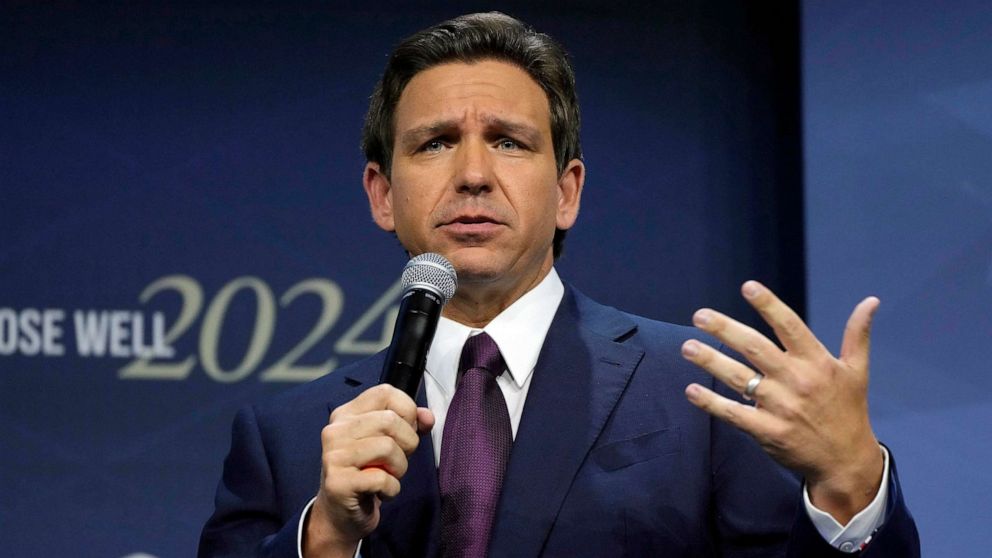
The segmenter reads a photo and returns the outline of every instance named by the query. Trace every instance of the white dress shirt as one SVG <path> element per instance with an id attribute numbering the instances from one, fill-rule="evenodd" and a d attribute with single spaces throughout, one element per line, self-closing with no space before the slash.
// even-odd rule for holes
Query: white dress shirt
<path id="1" fill-rule="evenodd" d="M 455 392 L 460 356 L 464 343 L 469 337 L 485 331 L 499 347 L 508 370 L 496 378 L 507 405 L 513 438 L 515 439 L 533 372 L 550 326 L 564 293 L 564 286 L 553 268 L 542 281 L 507 308 L 482 329 L 471 328 L 442 316 L 439 322 L 434 341 L 428 354 L 425 375 L 425 386 L 428 404 L 435 417 L 435 424 L 431 432 L 436 466 L 440 461 L 440 450 L 447 411 Z"/>
<path id="2" fill-rule="evenodd" d="M 490 335 L 500 349 L 508 370 L 496 379 L 503 393 L 510 419 L 512 434 L 515 439 L 527 394 L 538 358 L 552 321 L 564 294 L 564 286 L 553 267 L 543 280 L 502 312 L 481 330 L 441 317 L 427 360 L 425 375 L 425 384 L 428 406 L 435 416 L 435 424 L 431 432 L 436 466 L 439 462 L 446 414 L 455 390 L 462 347 L 468 338 L 484 331 Z M 805 508 L 818 532 L 833 546 L 845 552 L 854 553 L 881 525 L 888 494 L 889 458 L 887 450 L 883 447 L 884 470 L 881 488 L 872 503 L 843 526 L 827 513 L 813 506 L 805 486 L 803 491 Z M 314 500 L 310 501 L 300 521 L 298 543 L 302 557 L 302 528 Z"/>

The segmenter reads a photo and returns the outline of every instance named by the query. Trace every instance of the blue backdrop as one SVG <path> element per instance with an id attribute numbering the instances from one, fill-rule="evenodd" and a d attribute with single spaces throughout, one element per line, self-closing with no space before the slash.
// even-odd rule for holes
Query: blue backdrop
<path id="1" fill-rule="evenodd" d="M 0 532 L 5 556 L 190 556 L 212 500 L 235 408 L 372 353 L 388 339 L 402 250 L 371 223 L 360 182 L 359 130 L 369 94 L 393 43 L 419 28 L 462 12 L 493 8 L 476 2 L 335 6 L 295 2 L 194 7 L 164 3 L 105 8 L 7 3 L 0 11 Z M 579 226 L 570 234 L 560 273 L 587 293 L 622 309 L 685 323 L 695 308 L 708 304 L 753 319 L 737 295 L 739 283 L 752 276 L 770 284 L 798 309 L 805 308 L 808 264 L 810 316 L 827 341 L 838 340 L 845 315 L 864 293 L 881 295 L 872 403 L 879 433 L 896 451 L 929 556 L 979 556 L 992 540 L 981 524 L 990 493 L 980 465 L 989 462 L 988 437 L 989 229 L 989 20 L 977 3 L 938 13 L 917 1 L 907 8 L 844 2 L 804 6 L 805 144 L 809 202 L 803 211 L 798 5 L 724 0 L 700 5 L 672 1 L 637 7 L 584 2 L 544 8 L 521 3 L 498 6 L 559 38 L 574 56 L 583 108 L 583 138 L 589 175 Z"/>
<path id="2" fill-rule="evenodd" d="M 846 313 L 861 296 L 871 293 L 882 298 L 873 346 L 872 409 L 877 435 L 895 446 L 907 497 L 919 524 L 925 557 L 985 557 L 992 545 L 988 513 L 992 492 L 988 471 L 992 458 L 992 257 L 992 125 L 992 17 L 986 2 L 960 1 L 939 4 L 914 0 L 894 2 L 805 2 L 803 28 L 809 311 L 815 329 L 837 334 L 829 339 L 837 347 Z"/>

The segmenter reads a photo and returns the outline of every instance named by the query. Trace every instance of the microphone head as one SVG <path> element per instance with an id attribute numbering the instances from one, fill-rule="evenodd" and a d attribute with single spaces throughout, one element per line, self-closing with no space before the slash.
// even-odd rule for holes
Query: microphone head
<path id="1" fill-rule="evenodd" d="M 443 298 L 443 302 L 447 303 L 453 296 L 457 287 L 457 277 L 454 267 L 447 259 L 437 253 L 425 253 L 412 258 L 406 265 L 402 273 L 401 280 L 405 292 L 413 288 L 424 288 L 434 292 Z"/>

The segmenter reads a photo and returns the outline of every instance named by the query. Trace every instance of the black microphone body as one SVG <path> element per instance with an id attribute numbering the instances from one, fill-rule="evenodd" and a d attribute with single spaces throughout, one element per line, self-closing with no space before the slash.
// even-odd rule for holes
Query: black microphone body
<path id="1" fill-rule="evenodd" d="M 443 305 L 443 299 L 437 294 L 427 289 L 413 288 L 405 293 L 402 299 L 393 334 L 379 382 L 389 384 L 401 390 L 414 399 L 419 391 L 426 364 L 427 354 L 435 333 Z"/>
<path id="2" fill-rule="evenodd" d="M 402 276 L 403 293 L 391 340 L 379 381 L 397 387 L 415 400 L 421 385 L 428 352 L 434 337 L 443 305 L 453 297 L 457 287 L 457 277 L 454 267 L 443 257 L 434 253 L 425 253 L 411 259 L 404 268 Z"/>

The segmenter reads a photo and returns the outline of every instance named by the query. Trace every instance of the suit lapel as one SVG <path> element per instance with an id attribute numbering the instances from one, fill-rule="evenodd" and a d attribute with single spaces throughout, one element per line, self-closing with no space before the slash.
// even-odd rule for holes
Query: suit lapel
<path id="1" fill-rule="evenodd" d="M 636 326 L 619 311 L 595 303 L 568 288 L 547 336 L 535 370 L 508 465 L 490 547 L 490 558 L 506 556 L 520 557 L 539 556 L 574 477 L 614 409 L 643 353 L 616 341 L 634 330 Z"/>

